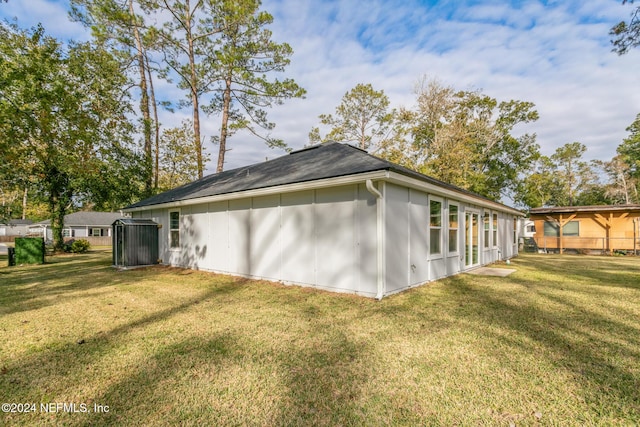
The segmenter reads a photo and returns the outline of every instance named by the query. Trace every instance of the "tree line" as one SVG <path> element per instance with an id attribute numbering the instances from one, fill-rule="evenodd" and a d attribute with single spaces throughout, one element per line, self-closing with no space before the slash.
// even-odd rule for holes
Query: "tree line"
<path id="1" fill-rule="evenodd" d="M 70 0 L 69 17 L 91 30 L 90 42 L 55 40 L 41 25 L 22 29 L 15 23 L 3 22 L 0 26 L 0 220 L 20 216 L 34 219 L 51 218 L 55 247 L 61 247 L 64 214 L 80 209 L 115 210 L 136 200 L 202 177 L 210 156 L 201 130 L 203 120 L 218 120 L 220 132 L 211 138 L 217 148 L 216 172 L 223 170 L 233 134 L 244 129 L 271 147 L 286 147 L 286 143 L 269 135 L 275 124 L 268 119 L 268 109 L 291 98 L 305 97 L 305 90 L 292 79 L 276 77 L 284 73 L 294 52 L 288 44 L 274 41 L 269 27 L 274 18 L 261 8 L 260 0 Z M 377 155 L 494 200 L 509 198 L 523 208 L 551 205 L 637 203 L 640 178 L 640 114 L 628 128 L 629 136 L 618 146 L 617 156 L 609 161 L 583 162 L 586 147 L 578 142 L 567 143 L 550 156 L 542 156 L 535 134 L 515 134 L 519 125 L 535 122 L 539 118 L 534 103 L 516 100 L 500 101 L 480 91 L 459 90 L 425 77 L 416 86 L 416 107 L 392 109 L 386 94 L 363 82 L 347 92 L 333 113 L 319 116 L 320 124 L 309 133 L 309 144 L 331 140 L 353 143 Z M 614 49 L 619 55 L 638 45 L 638 7 L 628 21 L 611 28 Z M 162 110 L 190 110 L 190 116 L 175 127 L 167 128 L 159 120 Z M 174 103 L 162 99 L 157 89 L 160 81 L 181 90 L 185 97 Z"/>
<path id="2" fill-rule="evenodd" d="M 201 126 L 203 117 L 220 116 L 220 133 L 211 138 L 218 147 L 217 172 L 223 171 L 232 135 L 239 130 L 247 130 L 273 147 L 284 146 L 284 142 L 271 137 L 270 132 L 276 125 L 268 120 L 267 109 L 288 99 L 304 97 L 306 91 L 292 79 L 274 77 L 286 69 L 293 51 L 288 44 L 275 42 L 268 27 L 274 19 L 268 12 L 260 10 L 260 0 L 71 0 L 70 18 L 91 29 L 91 42 L 63 42 L 47 35 L 43 27 L 24 29 L 13 23 L 0 23 L 0 134 L 2 218 L 20 215 L 34 218 L 51 217 L 55 248 L 61 248 L 63 220 L 65 213 L 84 208 L 113 210 L 141 198 L 202 177 L 209 155 L 205 149 Z M 158 118 L 161 108 L 189 108 L 192 116 L 175 128 L 163 128 Z M 173 84 L 186 95 L 174 105 L 159 99 L 156 89 L 159 78 Z"/>
<path id="3" fill-rule="evenodd" d="M 608 161 L 597 160 L 589 162 L 582 159 L 588 148 L 580 142 L 568 142 L 549 156 L 542 155 L 534 134 L 515 135 L 517 125 L 534 122 L 539 118 L 533 103 L 513 100 L 499 102 L 494 98 L 479 91 L 461 91 L 433 79 L 423 78 L 416 87 L 416 107 L 410 108 L 390 109 L 390 101 L 383 91 L 376 91 L 371 84 L 359 84 L 345 94 L 333 114 L 320 114 L 320 125 L 311 129 L 309 139 L 311 144 L 333 141 L 351 143 L 389 160 L 443 181 L 474 192 L 493 200 L 510 199 L 519 207 L 526 209 L 545 206 L 599 205 L 640 203 L 640 113 L 627 129 L 630 133 L 617 148 L 617 155 Z M 327 131 L 323 136 L 321 126 Z"/>

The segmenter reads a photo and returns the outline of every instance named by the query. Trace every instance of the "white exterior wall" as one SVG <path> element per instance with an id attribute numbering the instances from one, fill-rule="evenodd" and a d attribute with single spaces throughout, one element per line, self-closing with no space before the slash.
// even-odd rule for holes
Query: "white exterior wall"
<path id="1" fill-rule="evenodd" d="M 513 245 L 513 221 L 514 215 L 466 203 L 456 199 L 431 194 L 397 185 L 386 183 L 384 187 L 385 207 L 385 295 L 393 294 L 408 288 L 455 274 L 503 259 L 507 259 L 517 255 L 517 244 Z M 480 222 L 479 229 L 479 257 L 478 264 L 471 266 L 465 266 L 465 215 L 467 211 L 478 213 Z M 442 226 L 440 236 L 441 254 L 430 254 L 429 248 L 430 200 L 436 200 L 442 203 Z M 449 208 L 452 204 L 458 206 L 458 221 L 457 246 L 455 250 L 449 248 Z M 483 216 L 485 212 L 489 214 L 489 244 L 486 249 L 483 244 L 485 239 Z M 493 213 L 498 213 L 498 230 L 496 242 L 493 237 Z"/>
<path id="2" fill-rule="evenodd" d="M 133 212 L 134 218 L 149 218 L 161 224 L 160 255 L 165 264 L 316 287 L 333 291 L 352 292 L 372 297 L 377 293 L 376 232 L 376 200 L 363 185 L 348 185 L 337 187 L 288 193 L 165 209 Z M 169 211 L 180 210 L 180 248 L 169 249 Z"/>
<path id="3" fill-rule="evenodd" d="M 133 212 L 133 218 L 149 218 L 162 225 L 160 237 L 160 256 L 164 264 L 315 287 L 333 291 L 354 293 L 371 297 L 393 294 L 408 288 L 517 255 L 517 244 L 513 243 L 513 214 L 485 208 L 459 200 L 387 182 L 377 182 L 377 188 L 384 196 L 377 200 L 363 184 L 356 184 L 184 206 L 177 208 L 152 209 Z M 479 220 L 479 258 L 477 264 L 467 266 L 465 256 L 465 220 L 467 211 L 477 213 Z M 438 200 L 442 205 L 441 254 L 429 254 L 430 200 Z M 169 211 L 180 211 L 180 248 L 169 248 Z M 449 249 L 449 211 L 451 204 L 458 207 L 457 250 Z M 483 216 L 486 211 L 490 216 L 489 248 L 484 248 Z M 493 212 L 498 213 L 497 243 L 493 238 Z M 381 222 L 378 230 L 378 214 Z"/>

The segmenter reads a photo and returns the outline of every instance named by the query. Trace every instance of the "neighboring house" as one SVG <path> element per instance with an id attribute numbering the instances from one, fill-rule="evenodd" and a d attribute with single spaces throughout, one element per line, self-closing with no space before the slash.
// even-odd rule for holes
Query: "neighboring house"
<path id="1" fill-rule="evenodd" d="M 335 143 L 328 143 L 309 147 L 269 161 L 216 174 L 141 201 L 123 209 L 135 218 L 151 219 L 160 225 L 159 252 L 162 262 L 170 265 L 270 280 L 380 298 L 426 282 L 472 269 L 498 260 L 510 258 L 518 254 L 517 238 L 522 212 L 370 155 L 356 147 Z"/>
<path id="2" fill-rule="evenodd" d="M 583 206 L 540 208 L 531 209 L 530 218 L 535 224 L 535 239 L 538 249 L 542 251 L 563 252 L 567 250 L 591 252 L 636 251 L 640 250 L 640 205 L 612 205 L 610 206 Z"/>
<path id="3" fill-rule="evenodd" d="M 0 236 L 20 236 L 28 234 L 28 226 L 34 223 L 30 220 L 14 219 L 7 222 L 9 223 L 0 223 Z"/>
<path id="4" fill-rule="evenodd" d="M 114 221 L 123 217 L 122 213 L 100 212 L 78 212 L 70 214 L 64 216 L 63 237 L 75 238 L 88 237 L 92 237 L 111 236 L 111 227 Z M 29 233 L 33 235 L 43 236 L 47 241 L 53 238 L 50 219 L 29 225 Z"/>

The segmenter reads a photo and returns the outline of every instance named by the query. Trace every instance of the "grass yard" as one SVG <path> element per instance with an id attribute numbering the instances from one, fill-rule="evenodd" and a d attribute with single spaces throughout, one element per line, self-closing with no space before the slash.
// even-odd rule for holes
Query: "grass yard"
<path id="1" fill-rule="evenodd" d="M 517 272 L 506 278 L 459 275 L 378 301 L 357 297 L 164 267 L 117 272 L 110 267 L 110 252 L 98 251 L 87 254 L 52 257 L 42 266 L 6 267 L 6 257 L 0 261 L 0 402 L 22 404 L 30 413 L 0 413 L 0 425 L 504 425 L 636 425 L 640 420 L 640 258 L 524 255 L 511 262 Z"/>

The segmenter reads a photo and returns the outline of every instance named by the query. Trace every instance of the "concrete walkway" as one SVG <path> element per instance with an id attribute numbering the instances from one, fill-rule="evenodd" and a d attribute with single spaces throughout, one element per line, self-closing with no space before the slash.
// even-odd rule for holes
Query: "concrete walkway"
<path id="1" fill-rule="evenodd" d="M 506 277 L 516 271 L 516 269 L 496 268 L 490 267 L 482 267 L 475 269 L 468 272 L 467 273 L 472 275 L 491 276 Z"/>
<path id="2" fill-rule="evenodd" d="M 7 246 L 6 244 L 2 243 L 0 243 L 0 255 L 4 255 L 8 253 Z"/>

